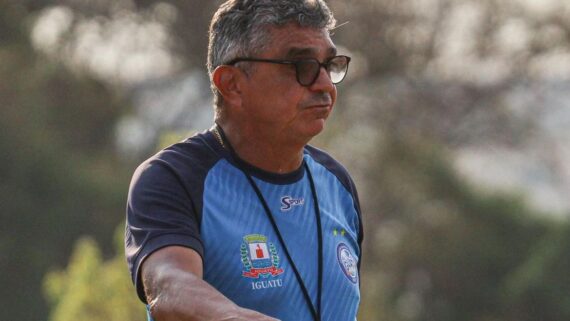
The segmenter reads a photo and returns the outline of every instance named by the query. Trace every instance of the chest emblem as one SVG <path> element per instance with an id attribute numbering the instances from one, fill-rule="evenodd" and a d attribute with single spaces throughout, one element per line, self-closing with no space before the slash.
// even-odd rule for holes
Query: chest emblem
<path id="1" fill-rule="evenodd" d="M 337 256 L 338 262 L 343 272 L 348 279 L 353 283 L 357 283 L 358 279 L 357 261 L 346 244 L 340 243 L 337 248 Z"/>
<path id="2" fill-rule="evenodd" d="M 243 242 L 240 248 L 241 260 L 243 264 L 244 268 L 242 276 L 255 279 L 262 277 L 266 278 L 270 276 L 276 276 L 281 274 L 285 271 L 280 267 L 280 261 L 275 244 L 267 242 L 267 236 L 256 234 L 251 234 L 243 237 Z"/>

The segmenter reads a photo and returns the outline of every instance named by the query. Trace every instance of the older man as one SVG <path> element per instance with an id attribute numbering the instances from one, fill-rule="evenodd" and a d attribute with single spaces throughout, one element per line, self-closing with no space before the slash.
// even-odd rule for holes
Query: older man
<path id="1" fill-rule="evenodd" d="M 356 189 L 346 170 L 326 153 L 307 145 L 311 139 L 322 131 L 336 100 L 336 86 L 346 75 L 350 58 L 338 55 L 329 33 L 336 22 L 323 0 L 230 0 L 223 4 L 214 15 L 210 29 L 208 67 L 215 96 L 216 116 L 212 129 L 167 148 L 143 163 L 135 172 L 129 193 L 126 236 L 126 255 L 139 296 L 149 307 L 149 317 L 158 320 L 295 320 L 355 320 L 359 302 L 359 267 L 363 232 Z"/>

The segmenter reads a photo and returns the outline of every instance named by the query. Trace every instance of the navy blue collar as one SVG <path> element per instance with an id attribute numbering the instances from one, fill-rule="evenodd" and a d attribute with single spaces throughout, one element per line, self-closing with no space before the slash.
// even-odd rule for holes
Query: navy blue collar
<path id="1" fill-rule="evenodd" d="M 226 147 L 224 143 L 225 139 L 218 135 L 221 133 L 216 133 L 218 126 L 215 126 L 208 132 L 216 147 L 216 149 L 222 156 L 225 159 L 233 165 L 238 168 L 245 171 L 252 176 L 266 182 L 278 185 L 287 185 L 296 183 L 304 177 L 305 171 L 305 161 L 304 159 L 299 167 L 293 171 L 284 174 L 267 171 L 253 165 L 242 159 L 231 149 Z"/>

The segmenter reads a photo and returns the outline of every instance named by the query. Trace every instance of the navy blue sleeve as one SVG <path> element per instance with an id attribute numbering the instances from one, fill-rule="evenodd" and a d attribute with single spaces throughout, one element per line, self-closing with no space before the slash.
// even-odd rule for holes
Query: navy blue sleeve
<path id="1" fill-rule="evenodd" d="M 132 278 L 141 301 L 146 302 L 144 291 L 140 274 L 140 268 L 145 258 L 155 251 L 166 246 L 177 245 L 188 247 L 193 249 L 203 256 L 203 246 L 200 238 L 199 227 L 199 214 L 190 193 L 185 186 L 183 177 L 167 162 L 159 158 L 154 158 L 140 165 L 134 174 L 129 191 L 127 206 L 127 221 L 125 239 L 125 251 Z"/>

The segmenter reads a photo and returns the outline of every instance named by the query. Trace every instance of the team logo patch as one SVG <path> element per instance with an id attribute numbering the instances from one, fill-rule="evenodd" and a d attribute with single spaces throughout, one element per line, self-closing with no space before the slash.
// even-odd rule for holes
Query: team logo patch
<path id="1" fill-rule="evenodd" d="M 285 196 L 281 197 L 281 211 L 289 211 L 294 206 L 302 206 L 304 203 L 304 198 L 296 198 L 289 196 Z"/>
<path id="2" fill-rule="evenodd" d="M 350 251 L 347 245 L 340 243 L 337 247 L 337 256 L 338 262 L 342 270 L 349 280 L 353 283 L 357 283 L 358 279 L 358 275 L 357 262 L 355 258 Z"/>
<path id="3" fill-rule="evenodd" d="M 265 278 L 271 276 L 276 276 L 281 274 L 285 271 L 279 267 L 280 261 L 275 244 L 267 242 L 267 238 L 265 236 L 257 234 L 252 234 L 243 237 L 244 242 L 242 244 L 240 250 L 241 258 L 244 268 L 242 275 L 249 278 L 258 279 L 260 276 Z"/>

